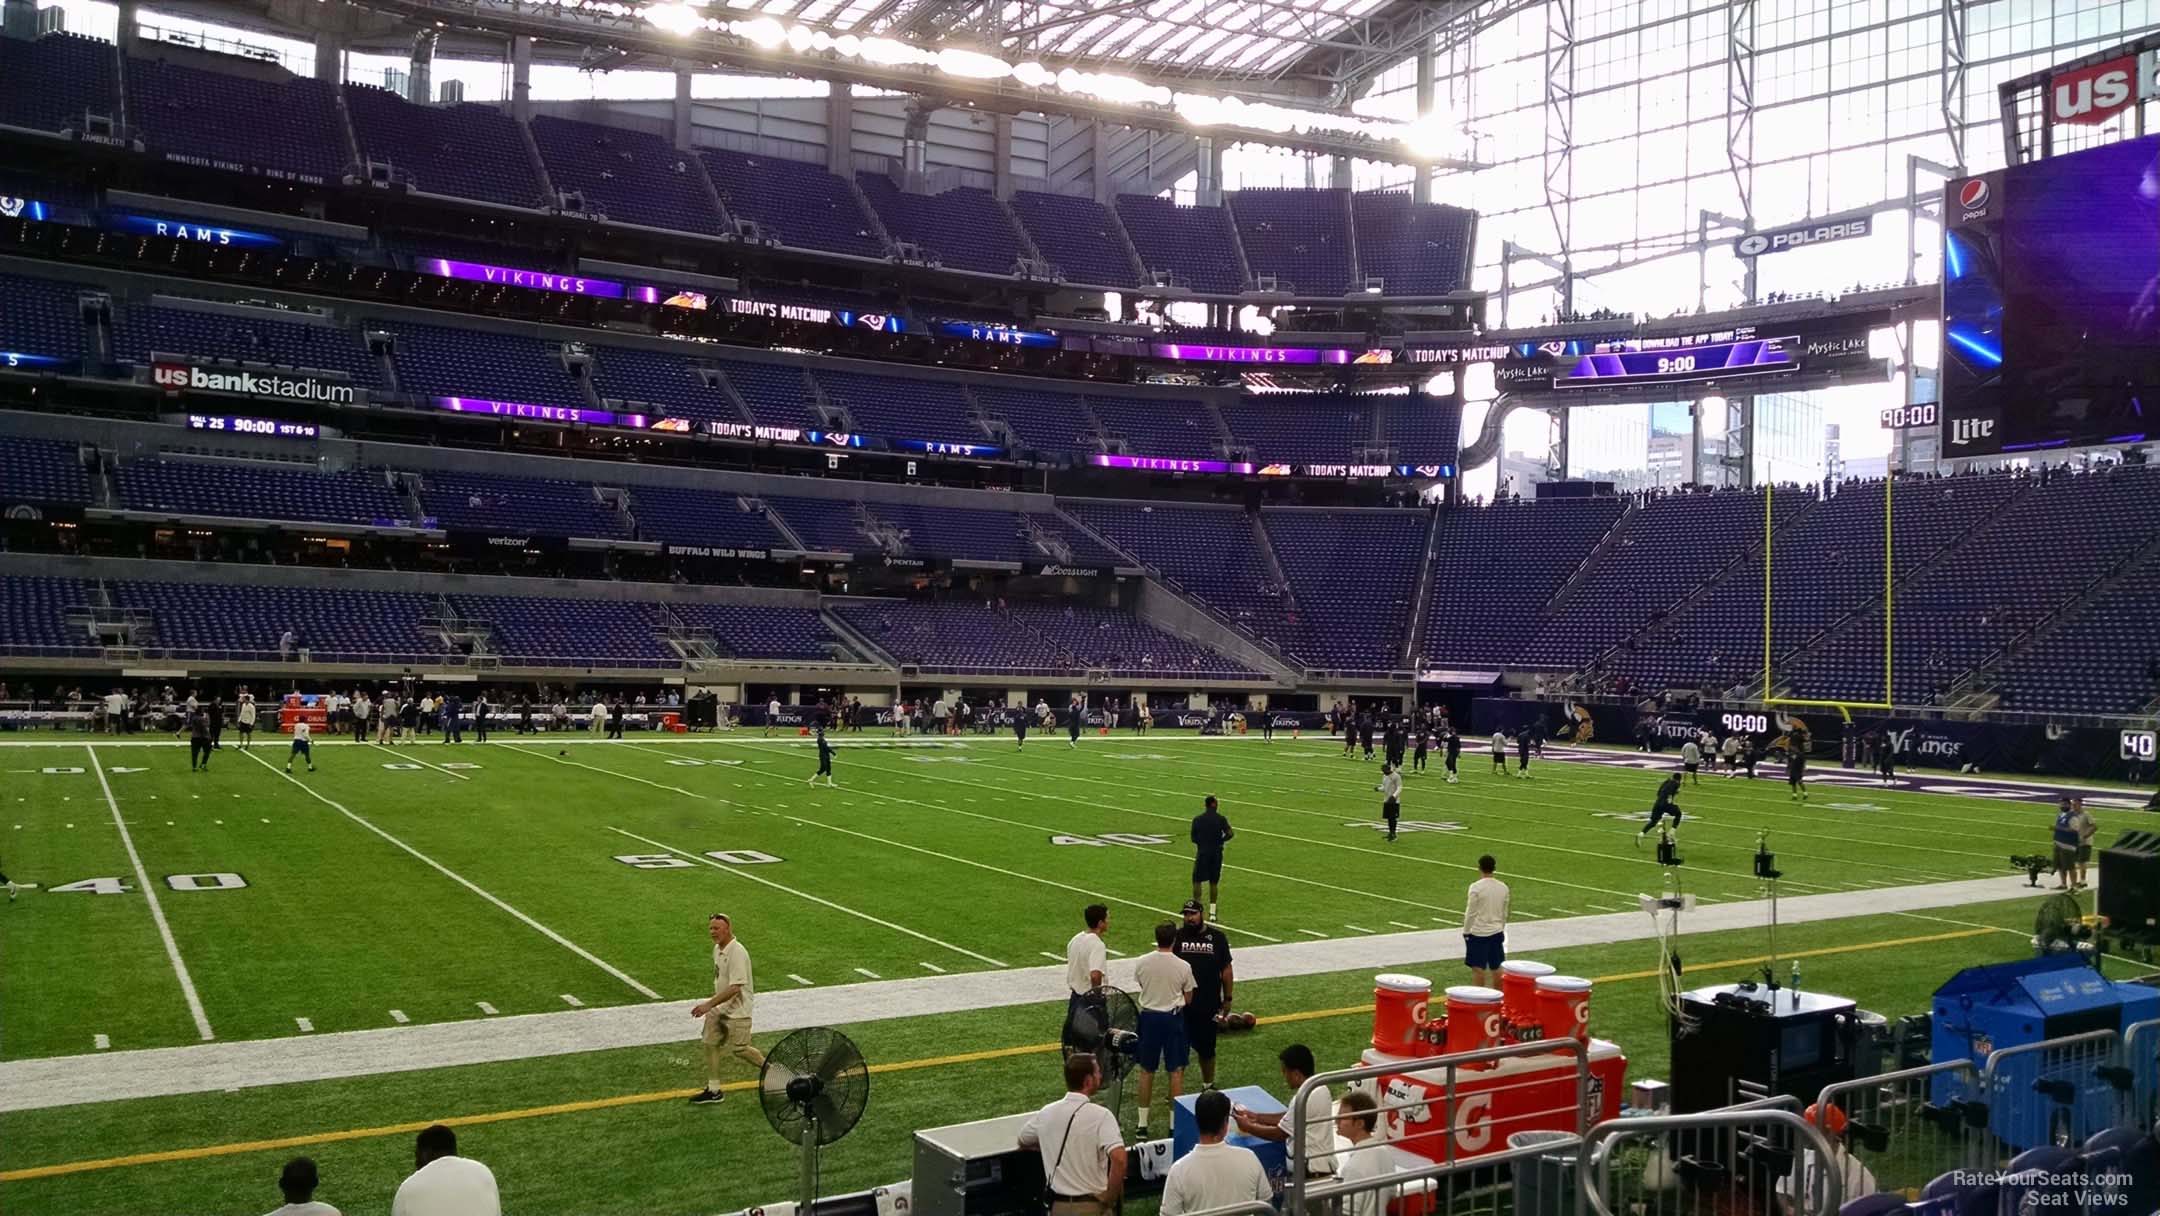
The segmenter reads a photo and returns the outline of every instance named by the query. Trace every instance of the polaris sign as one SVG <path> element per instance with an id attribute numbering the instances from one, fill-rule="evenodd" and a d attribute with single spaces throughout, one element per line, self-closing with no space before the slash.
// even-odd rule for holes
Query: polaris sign
<path id="1" fill-rule="evenodd" d="M 1742 257 L 1754 257 L 1809 245 L 1865 237 L 1872 232 L 1872 216 L 1861 216 L 1834 223 L 1805 222 L 1783 229 L 1750 233 L 1737 239 L 1733 246 L 1735 254 Z"/>

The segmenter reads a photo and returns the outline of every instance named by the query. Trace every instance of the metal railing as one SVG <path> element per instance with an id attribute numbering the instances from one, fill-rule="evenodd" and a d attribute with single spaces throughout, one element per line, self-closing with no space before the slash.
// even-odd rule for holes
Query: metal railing
<path id="1" fill-rule="evenodd" d="M 1392 1115 L 1400 1114 L 1407 1133 L 1385 1142 L 1404 1145 L 1440 1137 L 1441 1158 L 1434 1168 L 1390 1175 L 1390 1183 L 1440 1177 L 1462 1167 L 1459 1151 L 1481 1166 L 1493 1164 L 1497 1155 L 1481 1152 L 1493 1137 L 1511 1134 L 1502 1124 L 1518 1124 L 1513 1130 L 1560 1130 L 1550 1125 L 1557 1121 L 1579 1135 L 1589 1119 L 1584 1106 L 1590 1087 L 1588 1045 L 1572 1037 L 1497 1046 L 1417 1060 L 1325 1072 L 1308 1078 L 1293 1096 L 1284 1115 L 1289 1147 L 1283 1209 L 1291 1216 L 1303 1213 L 1309 1181 L 1312 1131 L 1305 1113 L 1310 1094 L 1339 1082 L 1361 1087 L 1385 1077 L 1402 1076 L 1440 1090 L 1437 1112 L 1431 1096 L 1405 1093 L 1399 1101 L 1385 1091 L 1377 1095 L 1377 1114 L 1384 1127 Z M 1546 1087 L 1561 1079 L 1574 1082 L 1565 1106 L 1516 1112 L 1502 1118 L 1490 1117 L 1500 1089 Z M 1489 1075 L 1489 1067 L 1506 1060 L 1557 1055 L 1573 1057 L 1572 1075 L 1545 1070 L 1502 1086 L 1481 1086 L 1467 1093 L 1463 1083 Z M 1436 1123 L 1438 1127 L 1408 1135 L 1407 1126 L 1414 1123 Z M 1367 1189 L 1337 1184 L 1332 1196 Z M 1332 1145 L 1333 1109 L 1328 1115 L 1327 1142 Z"/>
<path id="2" fill-rule="evenodd" d="M 1576 1174 L 1578 1211 L 1591 1216 L 1734 1216 L 1741 1212 L 1764 1216 L 1832 1216 L 1844 1201 L 1845 1180 L 1838 1168 L 1834 1146 L 1821 1130 L 1793 1110 L 1794 1099 L 1782 1098 L 1746 1106 L 1680 1115 L 1644 1116 L 1605 1121 L 1592 1128 L 1582 1141 Z M 1630 1174 L 1615 1183 L 1616 1158 L 1628 1165 Z"/>
<path id="3" fill-rule="evenodd" d="M 1898 1070 L 1826 1086 L 1815 1101 L 1818 1112 L 1835 1108 L 1845 1116 L 1845 1131 L 1833 1138 L 1843 1177 L 1873 1179 L 1871 1189 L 1916 1190 L 1946 1172 L 1984 1170 L 1993 1165 L 1996 1149 L 1983 1125 L 1974 1125 L 1961 1105 L 1936 1102 L 1937 1091 L 1977 1092 L 1981 1085 L 1980 1071 L 1967 1059 Z"/>

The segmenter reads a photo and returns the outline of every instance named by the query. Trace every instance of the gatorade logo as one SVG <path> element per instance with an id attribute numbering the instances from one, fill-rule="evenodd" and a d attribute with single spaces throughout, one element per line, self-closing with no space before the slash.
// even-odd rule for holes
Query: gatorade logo
<path id="1" fill-rule="evenodd" d="M 1502 1017 L 1498 1012 L 1486 1015 L 1483 1022 L 1483 1031 L 1485 1039 L 1490 1042 L 1497 1041 L 1500 1037 Z"/>
<path id="2" fill-rule="evenodd" d="M 1587 1001 L 1575 1003 L 1573 1010 L 1574 1020 L 1579 1024 L 1586 1024 L 1588 1017 L 1588 1006 Z"/>
<path id="3" fill-rule="evenodd" d="M 1429 1008 L 1429 1001 L 1418 1001 L 1411 1006 L 1410 1015 L 1413 1023 L 1422 1023 L 1428 1020 Z"/>

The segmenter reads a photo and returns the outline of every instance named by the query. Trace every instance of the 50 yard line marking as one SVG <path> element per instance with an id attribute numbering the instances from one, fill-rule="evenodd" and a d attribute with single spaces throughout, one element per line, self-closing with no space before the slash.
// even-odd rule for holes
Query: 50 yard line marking
<path id="1" fill-rule="evenodd" d="M 289 783 L 485 900 L 529 927 L 625 984 L 648 999 L 659 1000 L 660 995 L 634 978 L 475 884 L 334 800 L 318 792 L 289 773 L 284 773 L 252 751 L 241 753 Z"/>
<path id="2" fill-rule="evenodd" d="M 172 932 L 120 810 L 94 746 L 86 745 L 93 771 L 96 775 L 135 873 L 140 891 L 144 894 L 153 919 L 200 1037 L 204 1041 L 213 1040 L 214 1034 L 187 967 L 180 955 Z"/>

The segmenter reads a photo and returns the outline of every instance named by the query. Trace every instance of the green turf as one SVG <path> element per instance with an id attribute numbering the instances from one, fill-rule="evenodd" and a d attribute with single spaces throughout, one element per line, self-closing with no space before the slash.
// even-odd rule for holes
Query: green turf
<path id="1" fill-rule="evenodd" d="M 705 915 L 726 909 L 753 950 L 761 991 L 887 978 L 1047 965 L 1095 898 L 1113 906 L 1112 948 L 1140 953 L 1151 925 L 1189 893 L 1188 819 L 1215 792 L 1239 831 L 1228 852 L 1221 916 L 1238 946 L 1454 925 L 1479 852 L 1498 854 L 1519 921 L 1625 908 L 1658 874 L 1630 839 L 1659 777 L 1623 769 L 1547 762 L 1532 782 L 1491 776 L 1484 756 L 1466 752 L 1460 786 L 1414 776 L 1403 799 L 1410 830 L 1391 845 L 1375 830 L 1377 765 L 1342 759 L 1339 744 L 1090 737 L 1074 752 L 1061 737 L 857 748 L 851 735 L 837 757 L 838 791 L 804 786 L 815 761 L 802 741 L 744 738 L 605 745 L 520 741 L 402 751 L 321 744 L 316 774 L 284 778 L 278 749 L 257 762 L 226 748 L 205 775 L 186 771 L 184 748 L 101 746 L 97 755 L 218 1040 L 387 1027 L 394 1009 L 414 1023 L 540 1011 L 702 995 L 711 981 Z M 0 912 L 0 1059 L 68 1054 L 196 1043 L 198 1034 L 96 775 L 78 745 L 0 748 L 0 860 L 12 878 L 45 885 Z M 682 1045 L 0 1117 L 0 1170 L 638 1093 L 695 1083 L 689 1034 Z M 1819 789 L 1807 808 L 1789 803 L 1783 783 L 1711 780 L 1683 792 L 1689 886 L 1709 901 L 1756 898 L 1749 857 L 1767 829 L 1792 895 L 2004 874 L 2006 854 L 2044 849 L 2050 815 L 2042 805 L 1898 791 Z M 718 1112 L 655 1104 L 490 1125 L 467 1133 L 521 1211 L 721 1211 L 788 1194 L 792 1160 L 740 1097 Z M 1047 1060 L 1029 1056 L 881 1077 L 871 1117 L 828 1161 L 833 1187 L 904 1177 L 910 1128 L 1008 1111 L 1044 1098 Z M 263 1211 L 280 1153 L 259 1153 L 0 1184 L 0 1212 Z M 1891 1013 L 1912 1009 L 1955 966 L 2022 953 L 2019 935 L 1999 934 L 1807 961 L 1808 986 L 1840 990 Z M 1055 1011 L 1016 1009 L 861 1025 L 868 1055 L 885 1062 L 1044 1041 Z M 1951 931 L 1963 922 L 2029 926 L 2025 904 L 1787 927 L 1786 951 Z M 410 1137 L 322 1146 L 330 1201 L 377 1211 L 407 1164 Z M 1267 1081 L 1274 1047 L 1299 1037 L 1339 1064 L 1365 1032 L 1351 1016 L 1261 1029 L 1224 1061 L 1226 1082 Z M 1662 1072 L 1662 1036 L 1647 983 L 1608 989 L 1596 1025 L 1631 1051 L 1637 1076 Z M 1362 972 L 1240 985 L 1240 1002 L 1267 1013 L 1358 1004 L 1370 995 Z M 1594 975 L 1648 968 L 1651 946 L 1625 943 L 1558 953 L 1551 961 Z M 1761 935 L 1735 932 L 1691 941 L 1693 960 L 1756 954 Z M 240 889 L 173 890 L 168 875 L 242 876 Z M 97 877 L 124 880 L 122 895 L 48 889 Z M 2132 813 L 2101 810 L 2105 827 L 2131 826 Z"/>
<path id="2" fill-rule="evenodd" d="M 695 1085 L 699 1071 L 688 1039 L 683 1044 L 254 1090 L 242 1095 L 185 1096 L 0 1116 L 0 1170 L 519 1109 Z M 508 1211 L 722 1212 L 792 1194 L 793 1156 L 765 1126 L 745 1093 L 717 1109 L 690 1108 L 676 1099 L 464 1128 L 464 1149 L 497 1169 Z M 306 1151 L 323 1165 L 326 1199 L 352 1210 L 381 1210 L 409 1165 L 409 1133 L 298 1148 L 117 1168 L 0 1185 L 0 1210 L 79 1214 L 176 1210 L 239 1214 L 271 1206 L 263 1197 L 285 1157 Z M 908 1175 L 912 1129 L 1027 1108 L 1055 1095 L 1056 1078 L 1049 1054 L 1028 1055 L 878 1075 L 864 1123 L 826 1158 L 829 1191 L 875 1185 Z M 1972 937 L 1804 958 L 1803 982 L 1894 1014 L 1921 1009 L 1930 990 L 1953 966 L 2018 957 L 2027 950 L 2019 932 L 1994 932 Z M 849 1028 L 874 1064 L 1049 1042 L 1061 1012 L 1055 1005 L 1012 1009 L 863 1023 Z M 1356 1013 L 1284 1022 L 1223 1040 L 1220 1083 L 1280 1085 L 1272 1056 L 1289 1042 L 1307 1042 L 1327 1066 L 1351 1062 L 1371 1031 L 1369 1017 Z M 1783 948 L 1825 949 L 1958 931 L 1964 927 L 2030 925 L 2029 900 L 1960 909 L 1948 919 L 1890 914 L 1786 929 Z M 1664 1076 L 1666 1043 L 1653 983 L 1640 979 L 1606 979 L 1594 1000 L 1593 1029 L 1627 1048 L 1632 1076 Z M 1269 1015 L 1369 1005 L 1370 973 L 1357 971 L 1240 984 L 1240 1003 Z M 1567 970 L 1610 978 L 1644 971 L 1653 963 L 1653 946 L 1627 943 L 1549 952 L 1541 956 Z M 1762 929 L 1698 935 L 1686 941 L 1706 980 L 1738 978 L 1746 968 L 1710 965 L 1758 956 L 1767 944 Z M 1440 959 L 1427 971 L 1444 982 L 1459 964 Z"/>
<path id="3" fill-rule="evenodd" d="M 843 748 L 838 791 L 805 787 L 811 759 L 795 744 L 734 741 L 596 746 L 508 743 L 389 751 L 322 745 L 317 773 L 294 778 L 227 749 L 203 775 L 187 772 L 181 749 L 104 747 L 98 754 L 217 1039 L 261 1037 L 392 1025 L 391 1009 L 421 1021 L 565 1008 L 565 994 L 588 1006 L 695 994 L 710 980 L 701 922 L 725 908 L 755 947 L 763 988 L 915 974 L 1040 964 L 1078 927 L 1077 906 L 1099 897 L 1113 906 L 1113 948 L 1142 951 L 1150 924 L 1188 895 L 1187 824 L 1203 794 L 1218 793 L 1239 834 L 1229 849 L 1220 917 L 1238 944 L 1454 925 L 1478 853 L 1498 854 L 1518 920 L 1623 909 L 1656 875 L 1632 836 L 1657 778 L 1625 770 L 1542 763 L 1535 781 L 1495 778 L 1468 755 L 1460 786 L 1415 776 L 1404 798 L 1407 831 L 1391 845 L 1375 830 L 1374 765 L 1342 760 L 1329 745 L 1091 738 L 1076 752 L 1057 739 L 901 749 Z M 184 1044 L 198 1038 L 94 773 L 11 773 L 15 799 L 0 807 L 0 857 L 17 880 L 43 883 L 0 919 L 0 1058 L 84 1053 L 100 1033 L 117 1049 Z M 1792 895 L 2004 873 L 2006 854 L 2045 847 L 2045 808 L 1903 792 L 1821 790 L 1805 809 L 1788 802 L 1783 783 L 1711 781 L 1683 792 L 1688 881 L 1708 901 L 1755 898 L 1749 855 L 1767 828 Z M 5 749 L 9 769 L 86 767 L 89 752 L 80 746 Z M 240 874 L 245 889 L 172 890 L 168 875 Z M 608 965 L 588 961 L 441 872 L 453 873 Z M 48 889 L 99 877 L 123 880 L 124 895 Z M 134 981 L 117 986 L 70 962 L 95 955 Z M 473 769 L 383 768 L 450 761 Z"/>

